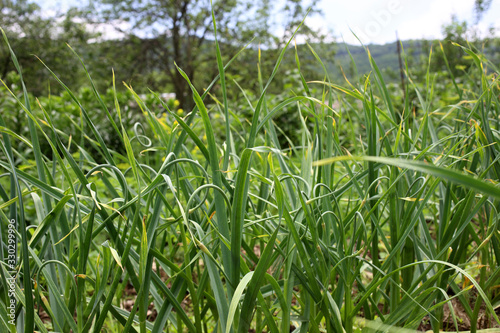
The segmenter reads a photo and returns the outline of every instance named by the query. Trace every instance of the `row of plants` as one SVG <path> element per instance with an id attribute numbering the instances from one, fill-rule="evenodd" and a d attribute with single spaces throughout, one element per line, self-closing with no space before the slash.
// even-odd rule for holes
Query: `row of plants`
<path id="1" fill-rule="evenodd" d="M 29 94 L 29 82 L 24 82 L 13 49 L 10 54 L 19 74 L 17 87 L 3 87 L 11 96 L 3 98 L 0 119 L 1 216 L 0 323 L 1 331 L 114 332 L 333 332 L 442 330 L 475 330 L 500 325 L 496 310 L 500 303 L 499 232 L 499 99 L 498 69 L 469 45 L 458 46 L 475 64 L 459 81 L 451 70 L 414 77 L 407 64 L 405 91 L 388 86 L 367 48 L 372 72 L 352 82 L 332 82 L 326 69 L 322 78 L 303 77 L 299 54 L 295 48 L 297 76 L 289 90 L 273 97 L 266 93 L 279 69 L 292 38 L 280 54 L 268 78 L 258 72 L 259 93 L 250 94 L 242 87 L 240 101 L 227 96 L 228 86 L 239 83 L 227 80 L 225 72 L 239 56 L 224 64 L 216 38 L 215 45 L 219 74 L 201 94 L 181 68 L 176 68 L 190 86 L 195 107 L 190 112 L 180 111 L 153 92 L 153 100 L 144 101 L 129 84 L 123 96 L 116 92 L 116 83 L 101 95 L 85 69 L 90 87 L 76 94 L 46 68 L 66 92 L 61 96 L 35 99 Z M 19 258 L 14 268 L 7 266 L 9 221 L 16 222 Z M 11 278 L 16 278 L 14 326 L 11 321 Z M 291 131 L 282 130 L 279 119 L 298 119 Z M 27 129 L 8 119 L 26 119 Z M 321 57 L 310 47 L 310 52 L 321 66 Z"/>

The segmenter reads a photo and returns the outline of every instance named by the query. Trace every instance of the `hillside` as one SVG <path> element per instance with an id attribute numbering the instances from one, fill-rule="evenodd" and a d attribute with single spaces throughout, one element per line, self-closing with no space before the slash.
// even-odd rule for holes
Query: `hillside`
<path id="1" fill-rule="evenodd" d="M 343 43 L 338 43 L 333 46 L 336 52 L 333 61 L 328 62 L 328 69 L 332 76 L 337 79 L 342 79 L 342 68 L 347 77 L 351 78 L 357 69 L 358 74 L 368 73 L 371 69 L 365 49 L 360 45 L 355 45 Z M 375 44 L 366 45 L 375 61 L 381 70 L 385 75 L 385 79 L 390 82 L 396 82 L 399 78 L 399 65 L 396 42 L 381 45 Z M 410 68 L 414 68 L 422 64 L 422 62 L 427 62 L 428 52 L 422 50 L 430 50 L 430 45 L 434 42 L 427 40 L 406 40 L 402 42 L 403 46 L 403 51 L 407 58 Z M 487 40 L 482 43 L 482 48 L 485 55 L 488 58 L 494 63 L 498 63 L 500 52 L 500 44 L 498 39 L 493 40 Z M 353 61 L 356 67 L 354 70 Z M 435 52 L 434 57 L 437 57 Z"/>

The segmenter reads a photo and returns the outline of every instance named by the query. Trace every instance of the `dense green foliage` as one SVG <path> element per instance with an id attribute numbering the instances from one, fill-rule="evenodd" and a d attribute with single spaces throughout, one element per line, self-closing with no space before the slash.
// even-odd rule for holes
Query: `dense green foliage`
<path id="1" fill-rule="evenodd" d="M 271 72 L 262 75 L 260 53 L 253 59 L 257 67 L 256 89 L 247 89 L 245 81 L 229 80 L 230 72 L 247 50 L 225 62 L 216 39 L 212 49 L 219 73 L 205 90 L 197 90 L 181 67 L 176 69 L 189 86 L 194 105 L 190 113 L 152 93 L 141 98 L 131 85 L 125 84 L 126 92 L 117 92 L 115 81 L 103 93 L 87 75 L 88 87 L 73 93 L 50 67 L 45 69 L 61 87 L 63 94 L 35 99 L 12 50 L 12 63 L 18 72 L 1 92 L 0 140 L 0 235 L 0 332 L 15 332 L 9 307 L 14 291 L 16 302 L 12 315 L 19 331 L 98 332 L 249 332 L 307 332 L 402 331 L 422 328 L 472 331 L 500 324 L 495 310 L 500 304 L 500 239 L 499 235 L 500 171 L 500 91 L 498 69 L 471 45 L 454 46 L 471 61 L 463 76 L 456 78 L 447 57 L 441 69 L 432 72 L 433 54 L 425 71 L 406 67 L 406 91 L 387 83 L 369 50 L 364 50 L 372 71 L 342 84 L 332 79 L 314 49 L 285 46 Z M 12 232 L 8 221 L 15 221 L 18 258 L 11 268 L 7 260 Z M 302 71 L 302 58 L 314 59 L 325 71 L 319 75 Z M 299 120 L 288 133 L 280 127 L 292 114 Z M 286 73 L 281 67 L 286 56 L 295 60 L 295 70 Z M 286 75 L 281 93 L 271 82 Z M 15 276 L 17 284 L 8 283 Z"/>
<path id="2" fill-rule="evenodd" d="M 47 10 L 48 2 L 34 2 L 30 0 L 8 0 L 3 2 L 0 14 L 0 24 L 20 55 L 18 61 L 25 70 L 26 79 L 34 85 L 30 92 L 39 95 L 62 92 L 61 87 L 55 83 L 36 57 L 43 59 L 49 67 L 60 73 L 61 78 L 69 87 L 80 86 L 85 75 L 77 63 L 71 61 L 71 51 L 66 47 L 67 43 L 79 53 L 91 70 L 91 74 L 97 87 L 106 89 L 109 85 L 110 68 L 114 68 L 120 80 L 139 87 L 139 93 L 147 93 L 148 89 L 175 93 L 181 107 L 187 109 L 193 106 L 189 93 L 189 87 L 176 69 L 174 63 L 183 68 L 197 88 L 206 87 L 217 73 L 217 67 L 212 65 L 216 60 L 211 48 L 213 41 L 211 6 L 217 20 L 224 28 L 218 32 L 224 54 L 224 61 L 228 61 L 246 44 L 250 42 L 255 50 L 261 45 L 265 48 L 275 50 L 281 48 L 306 14 L 312 16 L 321 13 L 317 8 L 318 0 L 285 0 L 279 3 L 266 0 L 160 0 L 139 1 L 135 0 L 103 0 L 75 3 L 76 7 L 61 11 Z M 0 49 L 0 78 L 9 83 L 9 75 L 14 69 L 7 49 Z M 326 35 L 304 24 L 299 35 L 310 41 L 321 42 Z M 263 67 L 272 66 L 273 52 L 269 56 L 263 55 Z M 245 73 L 244 66 L 238 66 L 238 72 L 248 80 L 252 73 Z M 273 14 L 279 10 L 284 19 L 277 20 Z M 281 36 L 276 36 L 275 30 L 283 31 Z M 120 84 L 117 90 L 122 91 Z"/>

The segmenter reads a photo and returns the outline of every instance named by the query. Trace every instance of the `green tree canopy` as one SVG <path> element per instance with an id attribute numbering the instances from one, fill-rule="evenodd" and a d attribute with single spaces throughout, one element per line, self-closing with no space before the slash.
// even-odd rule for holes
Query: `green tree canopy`
<path id="1" fill-rule="evenodd" d="M 306 14 L 307 7 L 315 7 L 318 1 L 287 0 L 282 10 L 282 19 L 280 23 L 272 17 L 274 5 L 271 0 L 219 0 L 212 3 L 208 0 L 148 0 L 144 1 L 130 0 L 101 0 L 92 2 L 87 11 L 89 21 L 98 24 L 111 24 L 119 32 L 125 35 L 124 39 L 135 42 L 127 50 L 133 54 L 137 65 L 136 69 L 148 68 L 162 74 L 157 76 L 160 80 L 159 84 L 165 86 L 170 84 L 183 108 L 189 108 L 188 87 L 185 81 L 175 68 L 174 63 L 181 67 L 196 85 L 200 76 L 211 77 L 216 76 L 217 68 L 208 64 L 213 64 L 214 54 L 208 46 L 210 40 L 213 40 L 212 7 L 218 27 L 218 34 L 225 57 L 232 57 L 242 45 L 257 37 L 259 43 L 272 47 L 280 46 L 281 39 L 273 31 L 283 31 L 284 36 L 289 36 Z M 307 26 L 301 31 L 308 36 L 316 38 L 319 34 L 315 30 Z"/>
<path id="2" fill-rule="evenodd" d="M 49 74 L 35 56 L 39 57 L 52 69 L 58 73 L 65 82 L 71 83 L 79 76 L 75 75 L 79 70 L 78 62 L 71 56 L 71 50 L 66 46 L 66 42 L 81 51 L 81 46 L 86 45 L 88 40 L 96 35 L 87 31 L 84 23 L 75 19 L 77 12 L 73 10 L 63 13 L 57 13 L 50 15 L 42 10 L 39 5 L 28 0 L 8 0 L 1 1 L 2 5 L 0 12 L 0 27 L 4 30 L 10 41 L 12 48 L 17 51 L 19 63 L 24 70 L 25 81 L 31 83 L 33 93 L 40 94 L 46 92 L 47 82 Z M 9 74 L 15 70 L 8 50 L 3 44 L 0 50 L 0 78 L 5 81 Z"/>

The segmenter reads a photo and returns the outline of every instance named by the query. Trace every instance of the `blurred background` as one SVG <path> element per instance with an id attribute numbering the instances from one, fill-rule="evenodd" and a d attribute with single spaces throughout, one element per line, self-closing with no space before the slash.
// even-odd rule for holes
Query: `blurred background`
<path id="1" fill-rule="evenodd" d="M 453 45 L 451 41 L 464 45 L 469 43 L 482 52 L 495 64 L 500 58 L 500 1 L 484 0 L 385 0 L 381 1 L 293 0 L 213 0 L 213 9 L 225 64 L 246 46 L 225 72 L 230 83 L 230 97 L 239 117 L 248 118 L 250 111 L 241 106 L 244 95 L 251 96 L 259 92 L 258 63 L 264 78 L 268 77 L 281 50 L 304 19 L 295 39 L 301 64 L 301 72 L 306 80 L 322 80 L 325 72 L 310 49 L 322 59 L 332 81 L 342 84 L 347 80 L 361 82 L 371 68 L 363 45 L 368 46 L 387 83 L 395 85 L 401 83 L 406 64 L 416 79 L 426 74 L 428 63 L 433 73 L 446 72 L 445 54 L 456 80 L 466 74 L 473 61 L 461 49 Z M 214 33 L 210 0 L 70 0 L 66 1 L 32 0 L 1 0 L 0 23 L 19 59 L 30 93 L 47 104 L 50 96 L 55 109 L 66 110 L 59 118 L 68 126 L 75 126 L 66 118 L 80 114 L 78 109 L 45 67 L 50 68 L 71 90 L 78 91 L 80 100 L 92 104 L 93 98 L 85 69 L 68 45 L 80 56 L 99 91 L 112 102 L 112 69 L 115 73 L 118 91 L 123 93 L 122 102 L 135 108 L 122 82 L 131 86 L 145 97 L 153 90 L 164 95 L 172 109 L 181 115 L 194 106 L 187 84 L 175 68 L 174 63 L 184 70 L 198 90 L 206 88 L 218 73 L 214 44 Z M 300 77 L 293 48 L 290 47 L 268 93 L 278 99 L 285 94 L 302 94 L 298 90 Z M 19 80 L 6 45 L 0 45 L 0 77 L 14 92 Z M 294 137 L 299 119 L 284 115 L 276 119 L 284 129 L 283 136 Z M 9 115 L 19 134 L 27 130 L 26 121 L 19 118 L 14 108 Z M 0 105 L 15 103 L 4 90 L 0 90 Z M 100 118 L 99 108 L 96 104 L 95 118 Z M 213 96 L 218 96 L 218 86 L 212 89 Z M 109 137 L 108 143 L 111 147 L 116 138 Z M 130 124 L 134 123 L 134 113 L 130 113 Z"/>
<path id="2" fill-rule="evenodd" d="M 31 0 L 1 0 L 0 25 L 5 31 L 18 55 L 34 93 L 46 94 L 50 86 L 49 75 L 35 56 L 39 57 L 70 86 L 78 85 L 85 77 L 76 73 L 82 70 L 65 43 L 71 45 L 82 57 L 94 79 L 104 87 L 108 87 L 111 77 L 111 67 L 116 71 L 117 82 L 124 81 L 145 91 L 149 88 L 164 92 L 174 92 L 182 107 L 189 107 L 186 85 L 173 67 L 174 60 L 190 76 L 197 87 L 204 88 L 217 73 L 212 46 L 214 36 L 209 0 L 95 0 L 69 1 Z M 307 18 L 296 39 L 301 48 L 307 42 L 313 45 L 334 77 L 342 81 L 342 69 L 347 76 L 352 75 L 353 70 L 344 42 L 348 44 L 359 71 L 364 72 L 370 69 L 360 43 L 373 44 L 370 49 L 378 64 L 393 80 L 397 80 L 398 65 L 396 39 L 397 32 L 410 61 L 419 63 L 421 54 L 426 58 L 431 46 L 439 40 L 448 41 L 482 43 L 487 53 L 498 53 L 498 44 L 494 42 L 500 27 L 500 1 L 484 0 L 424 0 L 420 1 L 398 0 L 371 1 L 301 0 L 260 1 L 238 0 L 213 1 L 223 53 L 228 59 L 235 55 L 241 47 L 249 43 L 248 50 L 239 57 L 248 61 L 235 61 L 231 71 L 234 79 L 249 82 L 254 82 L 256 67 L 256 55 L 259 45 L 262 50 L 262 60 L 264 73 L 272 68 L 277 53 L 310 10 Z M 0 77 L 9 82 L 14 69 L 5 46 L 0 51 Z M 444 49 L 456 63 L 453 67 L 463 65 L 463 58 L 452 55 L 455 51 L 445 42 Z M 316 62 L 303 60 L 307 71 L 321 71 Z"/>

